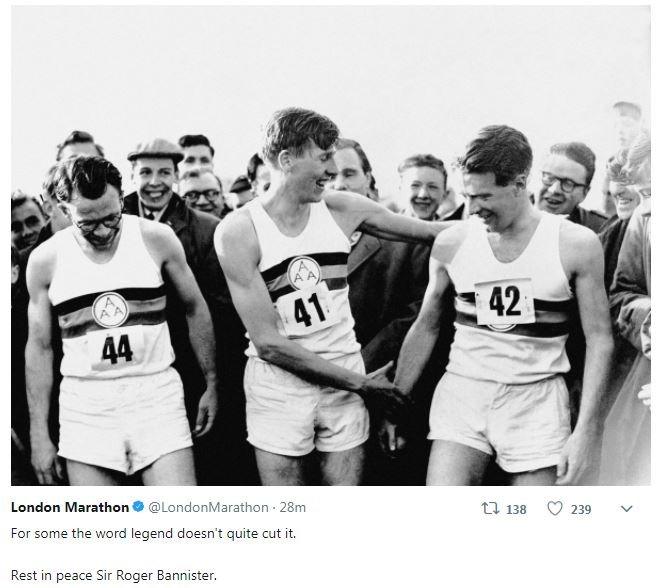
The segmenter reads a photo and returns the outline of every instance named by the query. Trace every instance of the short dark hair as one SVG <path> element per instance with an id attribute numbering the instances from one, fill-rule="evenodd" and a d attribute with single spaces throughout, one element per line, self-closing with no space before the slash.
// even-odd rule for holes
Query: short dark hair
<path id="1" fill-rule="evenodd" d="M 215 155 L 215 151 L 209 140 L 205 135 L 201 134 L 186 134 L 179 138 L 178 142 L 179 146 L 183 149 L 190 147 L 201 145 L 209 148 L 213 158 Z"/>
<path id="2" fill-rule="evenodd" d="M 631 102 L 623 101 L 619 101 L 614 104 L 612 108 L 621 116 L 628 116 L 636 120 L 640 120 L 642 116 L 642 111 L 639 105 Z"/>
<path id="3" fill-rule="evenodd" d="M 514 181 L 517 176 L 523 174 L 528 175 L 532 165 L 532 150 L 528 141 L 523 133 L 511 127 L 504 125 L 490 125 L 481 129 L 476 137 L 468 143 L 465 154 L 457 159 L 456 165 L 464 173 L 475 173 L 479 174 L 494 173 L 496 185 L 503 187 Z"/>
<path id="4" fill-rule="evenodd" d="M 18 249 L 12 244 L 11 247 L 11 265 L 12 267 L 19 266 L 20 262 L 20 258 Z"/>
<path id="5" fill-rule="evenodd" d="M 82 197 L 93 200 L 100 198 L 105 192 L 108 185 L 115 187 L 121 195 L 122 191 L 122 179 L 119 170 L 110 162 L 100 157 L 80 155 L 59 163 L 54 173 L 55 195 L 60 202 L 70 202 L 74 191 L 78 192 Z"/>
<path id="6" fill-rule="evenodd" d="M 407 158 L 399 164 L 397 170 L 400 175 L 407 169 L 411 168 L 428 167 L 435 169 L 442 173 L 444 178 L 444 188 L 447 187 L 447 172 L 443 161 L 431 154 L 416 154 Z"/>
<path id="7" fill-rule="evenodd" d="M 32 195 L 26 193 L 19 189 L 12 192 L 11 197 L 11 211 L 21 206 L 27 202 L 31 202 L 35 204 L 44 218 L 47 219 L 42 203 L 38 198 Z"/>
<path id="8" fill-rule="evenodd" d="M 566 143 L 559 143 L 551 146 L 550 153 L 564 156 L 586 168 L 586 173 L 585 190 L 587 191 L 594 175 L 596 157 L 593 151 L 586 145 L 580 142 L 570 142 Z"/>
<path id="9" fill-rule="evenodd" d="M 320 149 L 327 150 L 335 143 L 339 135 L 339 129 L 329 118 L 314 111 L 296 107 L 292 107 L 275 111 L 265 126 L 264 141 L 261 153 L 264 160 L 275 163 L 278 154 L 284 150 L 288 150 L 298 157 L 302 155 L 306 149 L 310 147 L 310 142 L 314 142 Z"/>
<path id="10" fill-rule="evenodd" d="M 223 192 L 223 187 L 221 179 L 215 174 L 211 171 L 207 169 L 202 170 L 198 169 L 187 170 L 179 179 L 179 183 L 180 182 L 187 179 L 196 179 L 208 174 L 212 175 L 216 180 L 218 182 L 220 191 Z"/>
<path id="11" fill-rule="evenodd" d="M 85 131 L 74 130 L 68 135 L 62 143 L 57 146 L 56 161 L 60 161 L 62 152 L 65 147 L 72 144 L 85 143 L 92 143 L 95 147 L 99 156 L 104 158 L 104 151 L 102 147 L 96 143 L 92 135 Z"/>
<path id="12" fill-rule="evenodd" d="M 246 174 L 248 178 L 251 183 L 255 182 L 257 177 L 257 171 L 260 166 L 264 165 L 264 161 L 257 152 L 249 158 L 246 170 Z"/>

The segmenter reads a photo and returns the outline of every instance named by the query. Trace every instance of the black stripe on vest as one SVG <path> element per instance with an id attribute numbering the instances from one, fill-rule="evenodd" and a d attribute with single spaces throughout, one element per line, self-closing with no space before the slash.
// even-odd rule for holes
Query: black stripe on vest
<path id="1" fill-rule="evenodd" d="M 557 312 L 571 312 L 575 307 L 575 302 L 573 299 L 569 299 L 562 301 L 553 301 L 538 299 L 534 298 L 534 304 L 535 310 Z M 459 293 L 456 295 L 457 299 L 467 303 L 475 304 L 475 292 L 467 292 L 465 293 Z"/>
<path id="2" fill-rule="evenodd" d="M 462 312 L 457 311 L 456 316 L 456 323 L 462 325 L 488 331 L 491 335 L 495 333 L 505 335 L 522 336 L 541 338 L 550 338 L 562 336 L 568 334 L 570 325 L 569 321 L 557 323 L 542 323 L 518 324 L 513 326 L 510 330 L 502 331 L 490 328 L 488 325 L 479 325 L 475 316 Z"/>
<path id="3" fill-rule="evenodd" d="M 166 318 L 165 309 L 161 310 L 138 312 L 132 312 L 127 319 L 119 328 L 137 325 L 157 325 L 166 322 Z M 78 337 L 92 331 L 107 330 L 107 328 L 97 324 L 94 320 L 90 320 L 83 323 L 70 327 L 65 327 L 61 329 L 61 335 L 63 339 Z"/>
<path id="4" fill-rule="evenodd" d="M 165 285 L 152 288 L 131 288 L 109 289 L 81 296 L 64 301 L 54 306 L 55 313 L 61 316 L 92 306 L 97 297 L 106 293 L 113 292 L 119 294 L 127 301 L 134 301 L 149 300 L 165 296 Z"/>
<path id="5" fill-rule="evenodd" d="M 281 275 L 287 272 L 290 263 L 295 259 L 301 257 L 308 257 L 313 259 L 321 266 L 346 265 L 348 261 L 348 253 L 342 252 L 331 252 L 327 253 L 317 253 L 297 255 L 284 260 L 276 265 L 269 268 L 261 273 L 264 282 L 267 283 L 277 278 Z"/>

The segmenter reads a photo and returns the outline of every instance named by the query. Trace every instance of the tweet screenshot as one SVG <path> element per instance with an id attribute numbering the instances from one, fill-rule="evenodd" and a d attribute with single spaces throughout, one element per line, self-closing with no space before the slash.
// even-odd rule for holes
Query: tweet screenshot
<path id="1" fill-rule="evenodd" d="M 7 7 L 10 148 L 11 234 L 11 326 L 4 339 L 5 412 L 11 419 L 11 451 L 4 454 L 1 587 L 235 587 L 403 588 L 660 587 L 658 560 L 658 427 L 653 427 L 651 198 L 653 113 L 651 55 L 655 26 L 653 7 L 625 1 L 620 6 L 286 5 L 74 5 L 18 3 Z"/>

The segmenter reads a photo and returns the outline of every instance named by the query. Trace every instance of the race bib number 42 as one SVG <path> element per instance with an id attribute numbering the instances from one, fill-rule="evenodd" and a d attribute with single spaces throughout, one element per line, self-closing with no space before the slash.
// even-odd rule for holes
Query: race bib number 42
<path id="1" fill-rule="evenodd" d="M 334 307 L 327 285 L 322 282 L 313 287 L 305 290 L 299 290 L 280 297 L 276 302 L 275 306 L 283 325 L 286 336 L 302 336 L 319 331 L 339 322 L 340 318 Z"/>
<path id="2" fill-rule="evenodd" d="M 478 325 L 508 326 L 509 325 L 535 323 L 534 299 L 531 279 L 527 278 L 518 278 L 476 283 L 475 289 L 477 320 Z"/>

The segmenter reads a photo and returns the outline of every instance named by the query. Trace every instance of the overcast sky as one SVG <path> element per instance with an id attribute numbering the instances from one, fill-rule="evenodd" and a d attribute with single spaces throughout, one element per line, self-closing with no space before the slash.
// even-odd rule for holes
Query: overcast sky
<path id="1" fill-rule="evenodd" d="M 12 187 L 38 193 L 43 174 L 53 159 L 56 145 L 73 129 L 90 130 L 125 176 L 126 188 L 131 188 L 126 155 L 139 140 L 160 136 L 175 140 L 184 133 L 205 133 L 217 148 L 216 168 L 224 178 L 244 173 L 246 160 L 259 146 L 261 125 L 276 108 L 294 105 L 315 109 L 335 120 L 344 136 L 360 140 L 372 162 L 382 195 L 389 196 L 397 190 L 396 163 L 415 152 L 431 152 L 447 161 L 455 157 L 477 129 L 486 124 L 507 123 L 528 135 L 538 165 L 550 143 L 580 139 L 590 145 L 598 156 L 598 176 L 615 146 L 610 106 L 617 100 L 635 100 L 649 113 L 649 9 L 645 7 L 344 7 L 340 8 L 226 7 L 19 7 L 12 10 Z"/>

